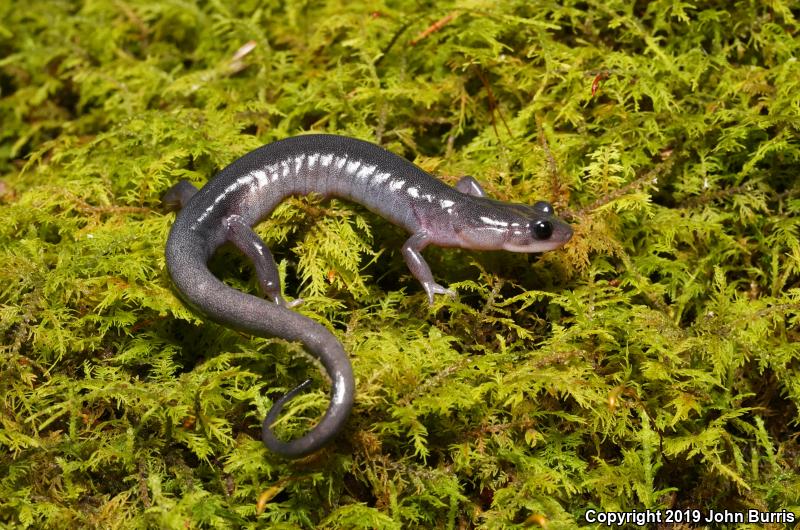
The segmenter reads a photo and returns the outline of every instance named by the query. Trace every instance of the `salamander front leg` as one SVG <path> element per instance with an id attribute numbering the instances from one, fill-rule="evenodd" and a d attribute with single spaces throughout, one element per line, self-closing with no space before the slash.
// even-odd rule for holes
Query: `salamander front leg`
<path id="1" fill-rule="evenodd" d="M 280 281 L 278 269 L 273 257 L 268 247 L 246 222 L 239 215 L 231 215 L 223 220 L 227 230 L 227 240 L 235 246 L 249 258 L 254 265 L 261 290 L 270 300 L 279 305 L 290 308 L 294 307 L 302 303 L 302 298 L 287 303 L 280 293 Z"/>
<path id="2" fill-rule="evenodd" d="M 430 268 L 422 256 L 421 251 L 429 243 L 427 234 L 421 232 L 411 236 L 402 247 L 402 253 L 409 269 L 414 276 L 422 285 L 428 296 L 430 305 L 433 304 L 435 294 L 444 294 L 453 297 L 455 296 L 455 292 L 440 285 L 434 281 Z"/>
<path id="3" fill-rule="evenodd" d="M 477 197 L 485 197 L 486 193 L 480 184 L 471 176 L 464 176 L 455 184 L 455 189 L 465 194 Z"/>

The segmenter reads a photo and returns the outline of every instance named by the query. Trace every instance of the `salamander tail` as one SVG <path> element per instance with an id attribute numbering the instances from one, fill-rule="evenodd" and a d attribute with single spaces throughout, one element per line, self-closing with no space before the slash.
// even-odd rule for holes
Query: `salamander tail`
<path id="1" fill-rule="evenodd" d="M 331 381 L 331 402 L 322 419 L 306 434 L 294 440 L 280 441 L 270 429 L 285 404 L 308 385 L 306 381 L 276 401 L 267 415 L 262 428 L 262 440 L 270 450 L 283 456 L 293 458 L 304 456 L 324 446 L 340 431 L 347 419 L 353 404 L 355 384 L 350 362 L 341 344 L 333 334 L 320 324 L 289 309 L 253 295 L 241 292 L 226 285 L 211 273 L 205 262 L 207 256 L 200 238 L 194 238 L 191 231 L 182 231 L 177 235 L 174 226 L 166 245 L 168 269 L 180 297 L 192 308 L 220 324 L 261 337 L 278 337 L 302 343 L 309 354 L 320 361 Z"/>

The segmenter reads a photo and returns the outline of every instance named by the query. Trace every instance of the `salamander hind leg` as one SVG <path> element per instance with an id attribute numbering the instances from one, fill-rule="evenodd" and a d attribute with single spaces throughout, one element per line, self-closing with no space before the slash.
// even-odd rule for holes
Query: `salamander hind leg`
<path id="1" fill-rule="evenodd" d="M 239 215 L 232 215 L 222 220 L 227 229 L 227 240 L 235 246 L 250 259 L 254 266 L 260 287 L 265 296 L 275 303 L 288 308 L 295 307 L 301 303 L 303 299 L 297 299 L 288 303 L 281 295 L 279 272 L 274 259 L 268 247 L 246 222 Z"/>
<path id="2" fill-rule="evenodd" d="M 455 292 L 440 285 L 434 280 L 429 266 L 422 256 L 421 251 L 429 242 L 427 234 L 420 232 L 411 236 L 402 247 L 402 253 L 407 265 L 414 276 L 422 285 L 428 296 L 429 304 L 433 304 L 435 294 L 444 294 L 453 297 L 455 296 Z"/>
<path id="3" fill-rule="evenodd" d="M 190 199 L 197 193 L 198 189 L 187 180 L 181 180 L 166 192 L 162 199 L 162 203 L 167 210 L 172 211 L 176 211 L 181 209 L 186 206 Z"/>

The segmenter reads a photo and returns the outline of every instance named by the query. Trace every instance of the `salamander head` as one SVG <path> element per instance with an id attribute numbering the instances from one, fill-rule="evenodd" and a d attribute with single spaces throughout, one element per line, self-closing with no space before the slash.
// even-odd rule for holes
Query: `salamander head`
<path id="1" fill-rule="evenodd" d="M 522 226 L 519 230 L 515 229 L 511 230 L 503 247 L 504 250 L 516 252 L 544 252 L 561 247 L 571 239 L 573 232 L 569 225 L 555 216 L 552 205 L 544 201 L 539 201 L 532 206 L 520 205 L 513 205 L 524 208 L 528 222 L 526 226 Z"/>
<path id="2" fill-rule="evenodd" d="M 532 205 L 504 203 L 482 198 L 482 205 L 488 207 L 476 209 L 459 232 L 459 239 L 465 248 L 488 250 L 503 250 L 524 253 L 539 253 L 559 248 L 569 241 L 573 232 L 569 225 L 555 216 L 552 205 L 542 200 Z"/>

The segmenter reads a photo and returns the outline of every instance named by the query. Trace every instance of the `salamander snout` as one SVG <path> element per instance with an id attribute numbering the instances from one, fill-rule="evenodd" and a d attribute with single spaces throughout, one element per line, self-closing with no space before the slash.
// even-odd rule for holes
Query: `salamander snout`
<path id="1" fill-rule="evenodd" d="M 572 235 L 572 230 L 570 226 L 556 217 L 553 205 L 545 201 L 539 201 L 532 205 L 533 216 L 530 220 L 530 231 L 535 241 L 542 242 L 550 241 L 558 246 L 562 245 L 568 241 Z"/>
<path id="2" fill-rule="evenodd" d="M 572 228 L 566 223 L 555 216 L 554 208 L 549 202 L 539 201 L 531 206 L 515 205 L 511 208 L 518 214 L 521 214 L 526 219 L 508 223 L 510 228 L 505 235 L 505 240 L 502 248 L 514 252 L 543 252 L 555 249 L 560 247 L 570 240 L 573 234 Z M 516 230 L 513 226 L 519 226 Z"/>

